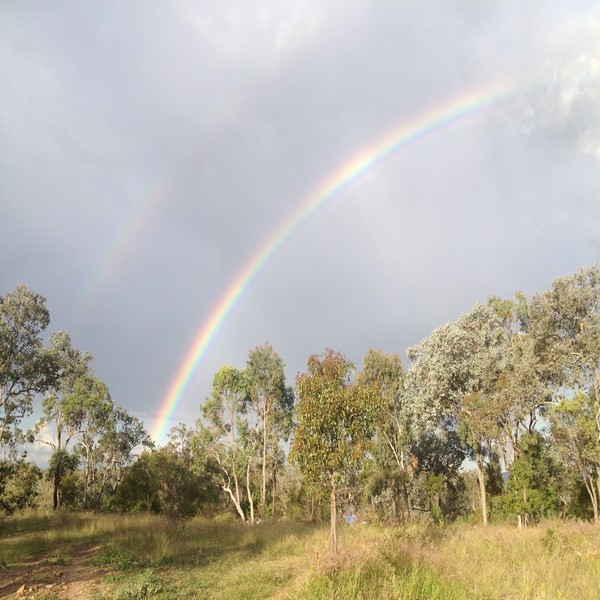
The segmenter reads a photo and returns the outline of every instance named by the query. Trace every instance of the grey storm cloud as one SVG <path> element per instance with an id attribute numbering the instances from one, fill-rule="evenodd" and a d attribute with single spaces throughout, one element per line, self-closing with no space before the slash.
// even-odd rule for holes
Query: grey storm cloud
<path id="1" fill-rule="evenodd" d="M 269 340 L 287 364 L 290 383 L 311 354 L 332 346 L 357 363 L 371 346 L 399 353 L 490 294 L 533 293 L 600 257 L 600 9 L 591 1 L 482 2 L 429 0 L 402 2 L 285 2 L 3 3 L 0 8 L 0 217 L 2 221 L 0 294 L 23 282 L 47 297 L 52 319 L 50 330 L 67 329 L 78 347 L 93 352 L 97 374 L 108 384 L 114 399 L 152 425 L 166 392 L 195 337 L 236 276 L 274 231 L 334 172 L 387 133 L 468 90 L 504 81 L 510 97 L 438 128 L 379 163 L 329 201 L 274 254 L 223 321 L 172 416 L 172 423 L 196 419 L 215 372 L 223 363 L 243 366 L 249 349 Z"/>

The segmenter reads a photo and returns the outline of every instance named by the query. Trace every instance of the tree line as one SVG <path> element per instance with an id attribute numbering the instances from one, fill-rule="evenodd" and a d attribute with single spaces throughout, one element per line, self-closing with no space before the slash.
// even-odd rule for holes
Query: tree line
<path id="1" fill-rule="evenodd" d="M 242 521 L 252 523 L 278 517 L 331 519 L 331 546 L 335 549 L 337 514 L 392 523 L 427 518 L 437 522 L 462 519 L 512 518 L 522 526 L 551 515 L 600 520 L 600 268 L 596 265 L 555 281 L 549 289 L 528 297 L 518 292 L 512 300 L 494 296 L 436 330 L 409 350 L 407 369 L 398 355 L 369 349 L 359 370 L 342 354 L 330 349 L 310 357 L 292 388 L 286 381 L 284 361 L 268 343 L 250 350 L 245 367 L 223 366 L 214 376 L 211 395 L 201 404 L 196 425 L 173 427 L 167 444 L 155 449 L 141 422 L 114 404 L 105 385 L 93 374 L 91 354 L 75 350 L 67 333 L 52 334 L 44 346 L 41 336 L 50 321 L 44 298 L 22 286 L 0 298 L 0 505 L 8 512 L 34 502 L 41 472 L 18 452 L 25 442 L 42 439 L 52 450 L 45 478 L 51 485 L 54 508 L 158 512 L 177 519 L 198 513 L 230 512 Z M 41 416 L 33 429 L 23 432 L 19 426 L 36 404 Z"/>

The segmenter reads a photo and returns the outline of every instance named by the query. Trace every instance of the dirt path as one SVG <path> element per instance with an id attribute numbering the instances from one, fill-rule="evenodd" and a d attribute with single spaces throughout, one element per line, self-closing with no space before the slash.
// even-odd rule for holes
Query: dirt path
<path id="1" fill-rule="evenodd" d="M 41 599 L 48 597 L 64 599 L 71 599 L 92 600 L 95 594 L 102 591 L 105 587 L 102 582 L 103 577 L 107 573 L 107 569 L 90 565 L 90 561 L 101 548 L 97 546 L 79 552 L 69 560 L 67 565 L 45 565 L 43 559 L 28 564 L 5 568 L 0 566 L 0 599 L 8 598 Z"/>

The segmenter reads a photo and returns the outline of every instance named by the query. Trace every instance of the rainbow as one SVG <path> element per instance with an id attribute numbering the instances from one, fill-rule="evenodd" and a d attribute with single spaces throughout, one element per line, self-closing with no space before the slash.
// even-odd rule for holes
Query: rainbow
<path id="1" fill-rule="evenodd" d="M 123 268 L 125 262 L 124 257 L 131 255 L 131 251 L 148 228 L 158 217 L 160 207 L 164 199 L 168 194 L 170 184 L 174 177 L 174 169 L 172 168 L 158 178 L 159 185 L 154 184 L 150 186 L 151 194 L 146 190 L 138 195 L 138 199 L 133 203 L 126 213 L 126 217 L 111 239 L 105 244 L 104 249 L 90 270 L 85 282 L 80 291 L 74 298 L 72 313 L 70 318 L 71 324 L 70 329 L 76 332 L 82 327 L 87 320 L 92 307 L 97 306 L 100 298 Z"/>
<path id="2" fill-rule="evenodd" d="M 198 331 L 162 401 L 151 431 L 152 438 L 158 442 L 162 439 L 172 414 L 190 383 L 201 361 L 225 320 L 244 293 L 278 250 L 312 218 L 319 209 L 366 173 L 409 144 L 464 118 L 479 113 L 490 106 L 507 99 L 522 88 L 498 83 L 493 85 L 479 86 L 463 92 L 438 105 L 415 116 L 397 127 L 354 155 L 321 183 L 271 234 L 260 246 L 231 282 L 207 319 Z"/>

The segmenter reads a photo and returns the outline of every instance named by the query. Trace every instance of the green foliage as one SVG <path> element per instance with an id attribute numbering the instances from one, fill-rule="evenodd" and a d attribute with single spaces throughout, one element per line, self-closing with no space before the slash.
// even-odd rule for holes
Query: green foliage
<path id="1" fill-rule="evenodd" d="M 156 573 L 153 569 L 146 569 L 145 571 L 129 578 L 126 584 L 118 588 L 114 592 L 113 600 L 138 600 L 156 595 L 167 590 L 163 581 Z"/>
<path id="2" fill-rule="evenodd" d="M 514 462 L 506 488 L 506 494 L 502 496 L 499 504 L 507 515 L 520 516 L 525 526 L 530 522 L 536 522 L 555 513 L 557 509 L 557 496 L 551 485 L 551 467 L 542 436 L 534 432 L 534 434 L 526 434 L 521 438 L 519 458 Z"/>
<path id="3" fill-rule="evenodd" d="M 294 396 L 291 389 L 287 388 L 285 382 L 285 366 L 282 359 L 269 344 L 265 344 L 250 351 L 246 365 L 245 375 L 249 392 L 249 404 L 256 417 L 255 427 L 261 429 L 262 446 L 261 467 L 261 517 L 263 522 L 267 516 L 267 483 L 268 471 L 271 471 L 271 484 L 275 487 L 278 468 L 284 462 L 277 459 L 277 454 L 281 455 L 280 448 L 280 440 L 287 440 L 292 426 L 292 415 Z"/>
<path id="4" fill-rule="evenodd" d="M 91 375 L 87 374 L 74 380 L 71 391 L 63 396 L 60 404 L 62 424 L 72 432 L 76 442 L 74 449 L 76 455 L 80 457 L 83 464 L 83 488 L 82 501 L 84 509 L 93 508 L 99 511 L 107 495 L 113 494 L 120 481 L 124 470 L 133 460 L 133 450 L 140 445 L 147 447 L 153 445 L 141 421 L 115 405 L 110 396 L 107 386 L 101 380 Z"/>
<path id="5" fill-rule="evenodd" d="M 340 354 L 328 349 L 322 356 L 313 355 L 308 362 L 308 373 L 297 376 L 297 388 L 299 400 L 297 408 L 297 425 L 292 442 L 291 459 L 298 464 L 309 486 L 318 494 L 327 489 L 331 490 L 331 529 L 330 546 L 333 551 L 337 551 L 336 530 L 336 489 L 339 484 L 347 481 L 351 473 L 359 467 L 369 446 L 369 440 L 374 436 L 377 419 L 378 399 L 374 385 L 350 384 L 349 378 L 353 365 Z"/>
<path id="6" fill-rule="evenodd" d="M 145 452 L 127 471 L 112 501 L 112 505 L 115 510 L 136 512 L 142 510 L 163 515 L 170 521 L 185 521 L 195 516 L 202 505 L 208 499 L 212 499 L 213 495 L 208 475 L 204 472 L 198 474 L 184 458 L 176 453 L 171 446 L 149 452 Z"/>
<path id="7" fill-rule="evenodd" d="M 363 367 L 357 379 L 360 384 L 372 387 L 378 398 L 378 411 L 377 428 L 374 441 L 370 451 L 373 460 L 364 466 L 362 475 L 365 482 L 366 500 L 370 500 L 372 507 L 381 521 L 388 522 L 405 520 L 410 517 L 414 481 L 411 460 L 411 447 L 414 441 L 411 420 L 411 398 L 405 391 L 405 375 L 399 356 L 370 349 L 363 359 Z"/>
<path id="8" fill-rule="evenodd" d="M 107 545 L 102 548 L 100 553 L 95 557 L 93 563 L 97 566 L 109 566 L 115 570 L 125 572 L 131 572 L 141 566 L 139 560 L 136 559 L 131 551 L 116 545 Z"/>
<path id="9" fill-rule="evenodd" d="M 439 522 L 456 519 L 467 511 L 464 497 L 465 489 L 464 482 L 459 471 L 467 455 L 467 450 L 460 436 L 455 431 L 441 429 L 434 433 L 424 433 L 412 447 L 413 496 L 415 504 L 422 510 L 429 511 L 434 521 Z"/>
<path id="10" fill-rule="evenodd" d="M 579 391 L 571 399 L 565 398 L 551 407 L 547 414 L 551 425 L 551 439 L 554 443 L 553 448 L 553 453 L 557 461 L 573 476 L 571 480 L 572 496 L 575 502 L 581 499 L 577 491 L 576 483 L 583 484 L 587 492 L 594 520 L 599 520 L 599 502 L 600 487 L 599 483 L 600 463 L 600 448 L 597 418 L 600 413 L 591 393 L 586 393 Z M 576 510 L 580 514 L 582 510 Z"/>
<path id="11" fill-rule="evenodd" d="M 0 461 L 0 509 L 9 515 L 18 510 L 35 507 L 38 493 L 38 483 L 42 476 L 41 470 L 33 463 L 21 459 L 15 462 L 7 461 Z"/>
<path id="12" fill-rule="evenodd" d="M 60 507 L 65 509 L 76 510 L 82 509 L 83 505 L 83 478 L 81 472 L 77 471 L 63 477 L 60 486 Z"/>
<path id="13" fill-rule="evenodd" d="M 353 365 L 340 354 L 328 349 L 322 356 L 312 356 L 308 362 L 308 373 L 298 376 L 297 385 L 299 400 L 297 408 L 297 423 L 292 442 L 291 459 L 297 462 L 308 481 L 318 487 L 344 482 L 349 473 L 358 466 L 368 447 L 368 440 L 373 436 L 378 407 L 376 395 L 370 386 L 350 385 L 349 378 Z"/>
<path id="14" fill-rule="evenodd" d="M 51 455 L 48 464 L 48 468 L 46 472 L 46 477 L 53 482 L 54 488 L 54 496 L 53 507 L 55 510 L 63 504 L 61 501 L 61 487 L 62 483 L 66 477 L 74 473 L 78 466 L 80 461 L 79 456 L 70 453 L 64 449 L 56 449 Z"/>
<path id="15" fill-rule="evenodd" d="M 71 561 L 65 557 L 61 554 L 57 554 L 46 558 L 41 561 L 41 564 L 47 566 L 66 566 Z"/>
<path id="16" fill-rule="evenodd" d="M 142 511 L 160 513 L 158 470 L 153 452 L 144 452 L 139 457 L 126 471 L 112 499 L 112 508 L 122 512 L 137 512 Z"/>
<path id="17" fill-rule="evenodd" d="M 564 385 L 577 388 L 591 384 L 597 372 L 600 360 L 600 265 L 578 270 L 574 275 L 554 281 L 550 290 L 534 295 L 530 304 L 532 336 L 535 342 L 536 353 L 540 356 L 546 378 L 559 393 Z"/>
<path id="18" fill-rule="evenodd" d="M 250 401 L 249 382 L 244 372 L 229 366 L 224 366 L 215 374 L 211 396 L 205 402 L 201 409 L 207 425 L 199 422 L 197 431 L 194 437 L 194 443 L 197 454 L 205 454 L 215 465 L 210 471 L 215 482 L 233 503 L 240 518 L 245 521 L 247 517 L 245 512 L 244 491 L 243 479 L 254 460 L 254 450 L 257 445 L 257 440 L 250 441 L 250 429 L 247 420 L 247 408 Z M 247 496 L 246 500 L 251 502 L 251 497 Z"/>
<path id="19" fill-rule="evenodd" d="M 463 400 L 471 393 L 490 393 L 494 388 L 498 370 L 497 365 L 501 355 L 503 338 L 500 320 L 489 307 L 476 304 L 469 313 L 464 314 L 456 321 L 440 327 L 418 345 L 409 348 L 408 354 L 413 362 L 407 374 L 407 381 L 410 393 L 414 395 L 414 418 L 416 423 L 420 423 L 426 428 L 436 427 L 444 417 L 457 417 L 463 408 Z M 474 420 L 479 411 L 473 414 L 474 421 L 470 428 L 477 433 L 485 425 Z M 468 416 L 463 410 L 463 417 Z"/>
<path id="20" fill-rule="evenodd" d="M 17 444 L 23 440 L 23 435 L 19 427 L 21 419 L 31 413 L 33 400 L 36 394 L 43 392 L 52 384 L 52 373 L 48 363 L 47 356 L 42 347 L 41 335 L 49 324 L 49 315 L 45 299 L 41 294 L 32 292 L 24 285 L 19 285 L 15 290 L 0 298 L 0 448 L 5 458 L 16 449 Z"/>
<path id="21" fill-rule="evenodd" d="M 500 462 L 497 456 L 493 455 L 485 466 L 485 484 L 486 492 L 492 497 L 501 495 L 504 491 L 504 480 Z"/>
<path id="22" fill-rule="evenodd" d="M 49 365 L 53 374 L 52 382 L 42 402 L 42 415 L 36 424 L 34 433 L 38 434 L 43 428 L 45 431 L 44 442 L 50 445 L 53 450 L 61 450 L 66 449 L 72 437 L 77 433 L 79 424 L 77 420 L 78 397 L 74 397 L 76 384 L 87 376 L 91 376 L 91 365 L 92 357 L 90 353 L 80 351 L 73 347 L 68 333 L 60 331 L 51 335 L 46 353 Z M 53 426 L 55 437 L 53 441 L 47 441 L 47 435 Z"/>

